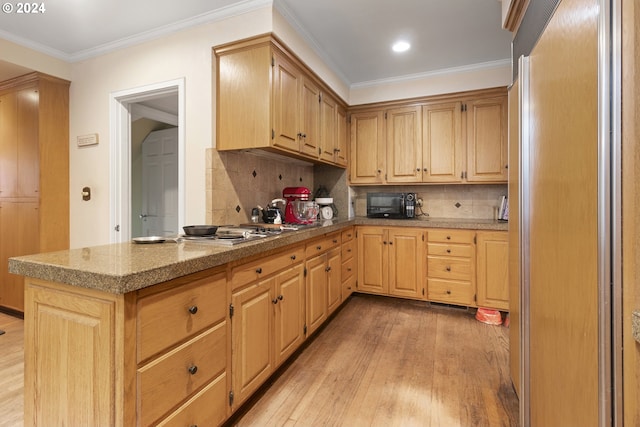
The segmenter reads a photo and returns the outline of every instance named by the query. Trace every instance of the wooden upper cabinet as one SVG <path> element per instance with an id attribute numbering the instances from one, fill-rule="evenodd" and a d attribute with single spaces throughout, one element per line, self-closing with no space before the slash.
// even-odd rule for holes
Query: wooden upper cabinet
<path id="1" fill-rule="evenodd" d="M 216 149 L 223 151 L 260 148 L 281 153 L 291 157 L 342 166 L 346 166 L 342 160 L 338 161 L 335 154 L 336 124 L 335 109 L 340 103 L 337 96 L 309 69 L 274 36 L 268 34 L 215 47 L 217 89 L 216 124 Z M 329 146 L 323 147 L 323 131 L 331 131 Z M 322 98 L 336 105 L 322 105 Z M 323 155 L 323 148 L 329 150 Z M 333 112 L 326 110 L 333 107 Z"/>
<path id="2" fill-rule="evenodd" d="M 462 177 L 465 160 L 464 145 L 462 135 L 462 102 L 452 102 L 450 103 L 436 104 L 423 106 L 422 115 L 423 142 L 422 175 L 422 182 L 462 182 Z"/>
<path id="3" fill-rule="evenodd" d="M 0 197 L 38 197 L 40 175 L 39 170 L 38 127 L 39 91 L 35 88 L 27 88 L 0 96 Z"/>
<path id="4" fill-rule="evenodd" d="M 349 140 L 349 129 L 348 125 L 347 112 L 345 108 L 339 105 L 338 104 L 336 111 L 336 145 L 334 149 L 335 157 L 335 161 L 338 165 L 347 167 L 348 162 Z"/>
<path id="5" fill-rule="evenodd" d="M 507 132 L 508 128 L 507 121 L 507 95 L 498 97 L 473 100 L 466 103 L 467 125 L 467 164 L 466 179 L 470 182 L 507 182 L 508 158 Z"/>
<path id="6" fill-rule="evenodd" d="M 321 159 L 331 162 L 336 162 L 336 148 L 338 148 L 338 126 L 337 105 L 333 97 L 326 94 L 323 94 L 320 101 L 320 152 Z"/>
<path id="7" fill-rule="evenodd" d="M 300 151 L 304 154 L 314 157 L 320 157 L 320 116 L 321 112 L 320 95 L 320 88 L 310 79 L 303 79 L 302 89 L 300 119 L 300 131 L 298 135 L 300 139 Z"/>
<path id="8" fill-rule="evenodd" d="M 378 184 L 384 182 L 384 178 L 386 163 L 385 141 L 384 128 L 384 110 L 372 110 L 374 111 L 361 112 L 352 114 L 350 127 L 351 131 L 350 174 L 350 182 L 356 184 Z"/>
<path id="9" fill-rule="evenodd" d="M 300 150 L 300 139 L 301 135 L 300 116 L 300 112 L 303 104 L 300 96 L 303 80 L 300 71 L 282 56 L 278 55 L 273 55 L 273 73 L 274 77 L 273 82 L 273 103 L 274 107 L 273 118 L 273 129 L 275 137 L 273 144 L 279 147 L 296 152 Z"/>
<path id="10" fill-rule="evenodd" d="M 386 182 L 393 183 L 422 182 L 422 137 L 421 130 L 422 122 L 420 106 L 414 106 L 387 110 L 385 114 L 386 124 L 387 167 Z"/>

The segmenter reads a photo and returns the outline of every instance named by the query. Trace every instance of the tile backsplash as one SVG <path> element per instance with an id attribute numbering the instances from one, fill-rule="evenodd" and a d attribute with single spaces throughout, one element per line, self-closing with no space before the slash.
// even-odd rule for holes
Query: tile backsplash
<path id="1" fill-rule="evenodd" d="M 424 202 L 422 212 L 436 218 L 454 218 L 491 219 L 497 211 L 501 196 L 507 195 L 507 184 L 486 184 L 375 186 L 347 187 L 346 170 L 326 165 L 314 165 L 310 163 L 258 151 L 218 151 L 212 147 L 206 151 L 206 190 L 207 204 L 206 221 L 211 224 L 239 224 L 249 222 L 252 208 L 258 205 L 265 207 L 272 199 L 281 198 L 283 188 L 302 186 L 309 188 L 313 194 L 317 189 L 313 184 L 325 187 L 333 198 L 340 218 L 348 217 L 349 212 L 358 216 L 366 216 L 366 192 L 415 192 Z"/>
<path id="2" fill-rule="evenodd" d="M 431 185 L 409 186 L 385 186 L 353 187 L 352 202 L 356 216 L 366 216 L 366 192 L 415 192 L 424 202 L 421 212 L 435 218 L 455 218 L 488 219 L 494 218 L 494 211 L 498 208 L 501 196 L 507 195 L 508 186 L 504 184 L 463 184 L 459 185 Z M 421 213 L 418 208 L 417 213 Z"/>
<path id="3" fill-rule="evenodd" d="M 314 191 L 314 169 L 312 164 L 257 151 L 221 151 L 211 148 L 206 151 L 206 186 L 207 207 L 206 218 L 208 224 L 238 224 L 250 222 L 251 209 L 259 205 L 265 207 L 272 199 L 281 198 L 283 188 L 290 186 L 304 186 Z"/>

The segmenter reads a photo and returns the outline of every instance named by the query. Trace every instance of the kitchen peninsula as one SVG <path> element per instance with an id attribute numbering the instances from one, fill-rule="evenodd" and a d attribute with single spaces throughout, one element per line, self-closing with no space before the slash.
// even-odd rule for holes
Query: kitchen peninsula
<path id="1" fill-rule="evenodd" d="M 10 272 L 25 276 L 25 426 L 60 425 L 220 425 L 343 303 L 356 288 L 356 230 L 360 227 L 384 227 L 388 229 L 415 229 L 427 234 L 431 231 L 454 230 L 505 231 L 507 224 L 489 220 L 376 220 L 356 218 L 293 231 L 232 247 L 223 247 L 188 241 L 148 245 L 123 243 L 20 257 L 10 259 Z"/>

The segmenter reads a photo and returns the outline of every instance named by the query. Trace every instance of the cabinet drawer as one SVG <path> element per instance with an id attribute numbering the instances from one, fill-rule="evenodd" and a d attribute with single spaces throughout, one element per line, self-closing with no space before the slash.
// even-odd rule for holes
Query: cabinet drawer
<path id="1" fill-rule="evenodd" d="M 351 276 L 355 274 L 356 259 L 352 257 L 352 258 L 342 262 L 342 268 L 341 277 L 343 282 L 350 278 Z"/>
<path id="2" fill-rule="evenodd" d="M 456 281 L 433 279 L 428 279 L 427 288 L 427 296 L 429 300 L 448 303 L 467 305 L 474 305 L 474 298 L 475 294 L 471 282 L 465 281 Z"/>
<path id="3" fill-rule="evenodd" d="M 306 257 L 310 258 L 320 253 L 326 252 L 327 250 L 331 249 L 340 245 L 340 233 L 338 232 L 324 237 L 307 244 L 306 249 Z"/>
<path id="4" fill-rule="evenodd" d="M 470 245 L 460 244 L 432 243 L 428 243 L 428 255 L 458 257 L 471 258 L 473 254 L 472 248 Z"/>
<path id="5" fill-rule="evenodd" d="M 342 299 L 343 301 L 347 299 L 356 289 L 356 283 L 357 277 L 358 276 L 354 275 L 349 278 L 345 280 L 343 280 L 342 287 Z"/>
<path id="6" fill-rule="evenodd" d="M 353 239 L 352 240 L 342 244 L 342 252 L 341 256 L 343 261 L 353 257 L 355 253 L 357 245 L 357 241 Z"/>
<path id="7" fill-rule="evenodd" d="M 139 369 L 137 376 L 138 388 L 138 405 L 141 425 L 146 426 L 152 424 L 174 407 L 212 379 L 222 374 L 226 367 L 227 348 L 226 343 L 226 322 L 223 322 Z"/>
<path id="8" fill-rule="evenodd" d="M 427 234 L 428 236 L 428 242 L 453 243 L 466 244 L 470 244 L 474 242 L 475 231 L 471 230 L 461 230 L 439 229 L 430 229 Z"/>
<path id="9" fill-rule="evenodd" d="M 137 304 L 137 335 L 138 339 L 137 354 L 137 361 L 140 363 L 167 348 L 172 346 L 226 318 L 227 309 L 226 298 L 226 273 L 219 273 L 214 276 L 197 280 L 193 282 L 140 298 Z"/>
<path id="10" fill-rule="evenodd" d="M 342 242 L 343 244 L 348 241 L 352 240 L 355 236 L 355 232 L 353 227 L 349 228 L 349 229 L 342 231 L 341 236 Z"/>
<path id="11" fill-rule="evenodd" d="M 428 257 L 428 277 L 433 278 L 437 278 L 453 280 L 472 280 L 472 267 L 471 260 L 462 258 L 432 257 Z"/>
<path id="12" fill-rule="evenodd" d="M 280 253 L 274 255 L 261 258 L 257 260 L 239 266 L 232 269 L 232 291 L 238 288 L 253 282 L 271 275 L 290 266 L 302 261 L 304 258 L 304 246 L 298 246 L 286 250 Z"/>
<path id="13" fill-rule="evenodd" d="M 227 398 L 226 373 L 217 378 L 179 408 L 168 417 L 158 424 L 159 427 L 180 426 L 216 426 L 221 424 L 226 418 Z"/>

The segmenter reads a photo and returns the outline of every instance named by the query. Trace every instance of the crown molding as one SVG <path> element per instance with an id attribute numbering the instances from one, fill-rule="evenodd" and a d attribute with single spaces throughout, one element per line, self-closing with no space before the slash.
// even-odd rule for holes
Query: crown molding
<path id="1" fill-rule="evenodd" d="M 9 41 L 70 63 L 81 61 L 122 49 L 200 25 L 223 20 L 269 6 L 273 6 L 273 0 L 245 0 L 237 3 L 153 29 L 88 49 L 72 53 L 64 52 L 24 38 L 13 35 L 0 29 L 0 37 Z"/>

